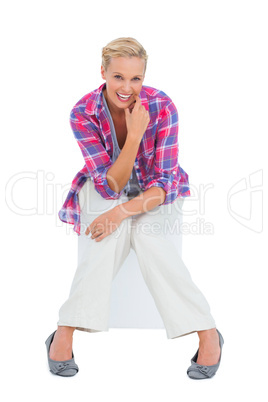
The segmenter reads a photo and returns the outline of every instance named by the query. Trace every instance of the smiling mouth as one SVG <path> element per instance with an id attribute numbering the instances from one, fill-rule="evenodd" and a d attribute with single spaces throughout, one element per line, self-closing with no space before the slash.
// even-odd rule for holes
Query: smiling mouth
<path id="1" fill-rule="evenodd" d="M 118 99 L 120 99 L 122 101 L 127 101 L 131 98 L 132 94 L 128 95 L 126 95 L 120 94 L 116 92 Z"/>

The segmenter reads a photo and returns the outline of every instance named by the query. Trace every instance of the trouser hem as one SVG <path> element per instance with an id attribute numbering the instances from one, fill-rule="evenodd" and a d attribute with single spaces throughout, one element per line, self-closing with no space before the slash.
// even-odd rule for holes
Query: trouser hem
<path id="1" fill-rule="evenodd" d="M 57 324 L 59 326 L 64 326 L 73 327 L 77 330 L 88 332 L 93 332 L 91 333 L 98 332 L 105 332 L 109 331 L 109 329 L 108 327 L 104 328 L 101 328 L 95 325 L 90 325 L 77 322 L 72 322 L 58 321 Z"/>
<path id="2" fill-rule="evenodd" d="M 174 332 L 166 331 L 167 337 L 169 339 L 173 339 L 191 334 L 199 331 L 212 329 L 217 327 L 216 326 L 215 323 L 210 323 L 212 324 L 204 325 L 200 325 L 196 326 L 193 328 L 189 328 L 185 330 L 181 331 Z"/>

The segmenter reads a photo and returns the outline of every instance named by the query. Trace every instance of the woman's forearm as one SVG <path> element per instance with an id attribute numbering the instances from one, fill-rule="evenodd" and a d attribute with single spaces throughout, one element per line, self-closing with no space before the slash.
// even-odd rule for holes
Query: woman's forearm
<path id="1" fill-rule="evenodd" d="M 127 136 L 125 143 L 118 157 L 111 167 L 107 172 L 107 181 L 110 188 L 117 193 L 118 193 L 124 188 L 128 181 L 131 175 L 135 160 L 138 150 L 140 142 L 134 139 L 129 136 Z"/>
<path id="2" fill-rule="evenodd" d="M 123 219 L 127 218 L 127 217 L 147 212 L 160 205 L 165 201 L 166 193 L 161 187 L 151 187 L 136 197 L 124 203 L 120 204 L 115 207 L 121 214 Z"/>

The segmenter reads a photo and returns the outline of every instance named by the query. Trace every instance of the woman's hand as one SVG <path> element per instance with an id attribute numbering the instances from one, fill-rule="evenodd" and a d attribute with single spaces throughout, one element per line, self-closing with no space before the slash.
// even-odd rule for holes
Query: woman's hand
<path id="1" fill-rule="evenodd" d="M 141 98 L 140 100 L 139 96 L 135 95 L 135 98 L 136 102 L 133 108 L 126 108 L 125 110 L 125 114 L 127 130 L 127 136 L 128 138 L 132 138 L 140 143 L 144 133 L 146 130 L 149 123 L 150 119 L 149 113 L 141 103 Z"/>
<path id="2" fill-rule="evenodd" d="M 120 210 L 120 205 L 98 216 L 86 229 L 85 234 L 88 235 L 91 231 L 91 239 L 95 239 L 98 242 L 116 230 L 124 219 L 122 212 Z"/>

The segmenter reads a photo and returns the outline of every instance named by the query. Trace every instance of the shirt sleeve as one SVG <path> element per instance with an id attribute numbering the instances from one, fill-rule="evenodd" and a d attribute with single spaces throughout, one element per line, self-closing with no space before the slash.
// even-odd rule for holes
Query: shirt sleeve
<path id="1" fill-rule="evenodd" d="M 87 116 L 85 114 L 82 106 L 78 105 L 73 108 L 70 115 L 70 124 L 85 161 L 86 166 L 91 178 L 92 178 L 96 191 L 105 199 L 118 199 L 121 195 L 123 191 L 117 193 L 110 188 L 107 181 L 107 172 L 113 163 L 105 148 L 101 139 L 98 126 Z"/>
<path id="2" fill-rule="evenodd" d="M 151 181 L 146 185 L 146 190 L 154 186 L 163 188 L 166 193 L 165 201 L 161 205 L 172 203 L 177 197 L 177 187 L 180 174 L 178 159 L 179 148 L 178 143 L 178 112 L 173 102 L 172 101 L 162 110 L 156 134 L 156 146 L 154 164 L 154 175 Z"/>

